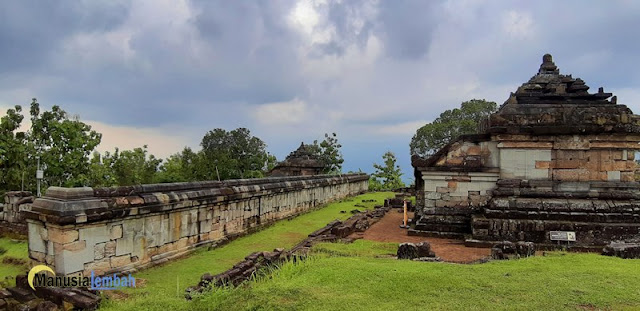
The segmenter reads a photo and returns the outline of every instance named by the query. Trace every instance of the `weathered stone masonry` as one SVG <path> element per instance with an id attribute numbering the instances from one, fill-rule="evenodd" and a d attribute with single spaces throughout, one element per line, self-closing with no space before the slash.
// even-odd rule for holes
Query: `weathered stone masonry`
<path id="1" fill-rule="evenodd" d="M 20 211 L 29 210 L 34 197 L 29 191 L 11 191 L 4 194 L 4 204 L 0 204 L 0 234 L 4 231 L 20 234 L 26 234 L 26 223 Z"/>
<path id="2" fill-rule="evenodd" d="M 538 73 L 516 90 L 502 106 L 481 125 L 481 134 L 462 136 L 429 158 L 412 157 L 412 163 L 415 168 L 418 204 L 414 234 L 451 235 L 485 241 L 522 240 L 551 244 L 549 231 L 575 231 L 578 246 L 603 245 L 612 240 L 628 238 L 640 234 L 640 184 L 634 180 L 635 154 L 640 148 L 640 116 L 634 115 L 628 107 L 617 103 L 616 97 L 600 88 L 597 93 L 587 93 L 589 88 L 581 79 L 560 74 L 550 55 L 545 55 Z"/>
<path id="3" fill-rule="evenodd" d="M 250 229 L 301 213 L 327 202 L 366 191 L 368 184 L 368 176 L 364 174 L 349 174 L 340 176 L 321 175 L 237 180 L 144 185 L 125 187 L 99 188 L 68 188 L 50 187 L 44 197 L 35 200 L 31 211 L 23 212 L 28 221 L 29 255 L 34 261 L 49 265 L 60 275 L 89 274 L 94 271 L 98 274 L 117 272 L 126 272 L 164 262 L 185 254 L 199 246 L 244 233 Z"/>

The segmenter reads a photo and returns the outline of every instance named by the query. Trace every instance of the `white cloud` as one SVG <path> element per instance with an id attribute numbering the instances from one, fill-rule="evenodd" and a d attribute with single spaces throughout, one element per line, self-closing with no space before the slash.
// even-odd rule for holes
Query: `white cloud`
<path id="1" fill-rule="evenodd" d="M 526 39 L 532 36 L 534 32 L 533 28 L 534 26 L 533 19 L 530 13 L 524 12 L 519 12 L 515 10 L 506 11 L 503 17 L 503 25 L 505 33 L 514 38 L 521 39 Z"/>
<path id="2" fill-rule="evenodd" d="M 386 135 L 401 135 L 406 136 L 415 134 L 418 129 L 430 121 L 422 120 L 417 121 L 413 121 L 403 122 L 395 124 L 376 127 L 374 130 L 375 133 Z"/>
<path id="3" fill-rule="evenodd" d="M 127 126 L 116 126 L 107 124 L 97 121 L 84 121 L 93 127 L 91 128 L 102 134 L 102 140 L 100 144 L 97 148 L 97 151 L 102 152 L 107 151 L 111 152 L 117 147 L 121 150 L 128 150 L 146 145 L 149 152 L 157 157 L 165 158 L 172 154 L 179 152 L 186 146 L 193 148 L 197 146 L 192 135 L 183 135 L 160 128 L 139 128 Z"/>
<path id="4" fill-rule="evenodd" d="M 268 103 L 259 106 L 252 111 L 253 118 L 261 124 L 268 125 L 292 125 L 299 124 L 307 119 L 308 115 L 308 105 L 303 101 L 295 97 L 292 101 L 284 102 Z"/>

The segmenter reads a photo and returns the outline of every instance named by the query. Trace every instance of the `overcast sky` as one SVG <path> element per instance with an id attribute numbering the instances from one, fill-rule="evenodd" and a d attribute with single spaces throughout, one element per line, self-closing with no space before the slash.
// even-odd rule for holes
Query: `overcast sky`
<path id="1" fill-rule="evenodd" d="M 331 1 L 190 1 L 168 0 L 138 1 L 44 1 L 8 0 L 0 2 L 0 110 L 19 104 L 27 106 L 33 96 L 47 109 L 56 104 L 104 134 L 100 150 L 148 145 L 151 152 L 161 157 L 180 151 L 185 145 L 197 148 L 202 136 L 210 129 L 246 127 L 268 144 L 268 150 L 281 160 L 301 143 L 321 139 L 325 132 L 337 132 L 345 159 L 344 169 L 371 171 L 373 162 L 381 162 L 381 155 L 388 150 L 395 152 L 407 177 L 411 176 L 408 144 L 416 129 L 465 100 L 482 98 L 502 104 L 511 92 L 537 72 L 543 53 L 551 53 L 561 72 L 583 78 L 594 93 L 601 86 L 619 96 L 617 101 L 640 113 L 640 1 Z"/>

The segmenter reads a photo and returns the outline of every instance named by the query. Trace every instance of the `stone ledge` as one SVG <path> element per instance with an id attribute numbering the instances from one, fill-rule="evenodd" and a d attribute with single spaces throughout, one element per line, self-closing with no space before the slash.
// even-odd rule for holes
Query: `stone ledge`
<path id="1" fill-rule="evenodd" d="M 87 198 L 94 196 L 93 189 L 89 187 L 66 188 L 62 187 L 58 187 L 52 186 L 47 189 L 45 196 L 47 197 L 60 199 L 67 200 Z"/>
<path id="2" fill-rule="evenodd" d="M 86 222 L 90 223 L 105 220 L 151 213 L 157 213 L 209 205 L 218 205 L 223 203 L 244 200 L 248 198 L 312 188 L 366 181 L 370 178 L 364 173 L 339 175 L 330 175 L 301 176 L 230 180 L 222 182 L 214 181 L 162 184 L 157 184 L 93 189 L 88 187 L 78 188 L 71 188 L 51 187 L 44 197 L 36 199 L 31 210 L 22 212 L 25 218 L 44 221 L 60 225 L 65 225 Z M 146 192 L 165 189 L 167 192 Z"/>

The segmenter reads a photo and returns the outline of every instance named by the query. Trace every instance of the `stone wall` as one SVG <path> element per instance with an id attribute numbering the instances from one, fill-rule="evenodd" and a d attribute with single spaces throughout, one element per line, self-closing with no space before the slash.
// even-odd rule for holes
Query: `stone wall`
<path id="1" fill-rule="evenodd" d="M 5 193 L 4 200 L 4 204 L 0 204 L 0 233 L 5 232 L 11 232 L 21 234 L 26 234 L 26 222 L 21 213 L 20 212 L 24 210 L 30 210 L 33 197 L 31 193 L 27 191 L 11 191 Z"/>
<path id="2" fill-rule="evenodd" d="M 506 179 L 518 178 L 523 179 L 545 179 L 563 181 L 619 181 L 630 182 L 634 181 L 634 172 L 636 167 L 635 152 L 639 148 L 640 135 L 636 134 L 619 135 L 613 134 L 591 135 L 559 135 L 555 136 L 511 135 L 496 135 L 493 139 L 500 142 L 497 146 L 500 150 L 501 168 L 501 178 Z"/>
<path id="3" fill-rule="evenodd" d="M 415 222 L 415 227 L 410 230 L 410 234 L 414 234 L 418 231 L 432 235 L 448 236 L 452 237 L 461 236 L 466 233 L 470 233 L 470 215 L 474 210 L 483 206 L 488 202 L 499 176 L 499 172 L 470 172 L 422 171 L 423 185 L 419 213 L 421 217 Z"/>
<path id="4" fill-rule="evenodd" d="M 369 177 L 364 174 L 349 174 L 340 176 L 319 175 L 315 176 L 279 177 L 256 179 L 146 185 L 126 187 L 98 188 L 49 188 L 45 196 L 36 200 L 31 211 L 24 212 L 28 223 L 29 255 L 36 262 L 46 264 L 62 275 L 89 274 L 93 271 L 97 274 L 125 272 L 165 262 L 188 253 L 196 247 L 229 238 L 274 221 L 302 213 L 327 202 L 367 191 Z"/>
<path id="5" fill-rule="evenodd" d="M 640 184 L 636 183 L 605 181 L 576 182 L 539 180 L 504 179 L 497 182 L 498 188 L 493 191 L 493 197 L 487 205 L 482 214 L 473 214 L 472 227 L 473 240 L 495 241 L 506 240 L 521 240 L 550 244 L 548 231 L 576 231 L 576 245 L 605 245 L 610 241 L 626 239 L 640 234 Z"/>

